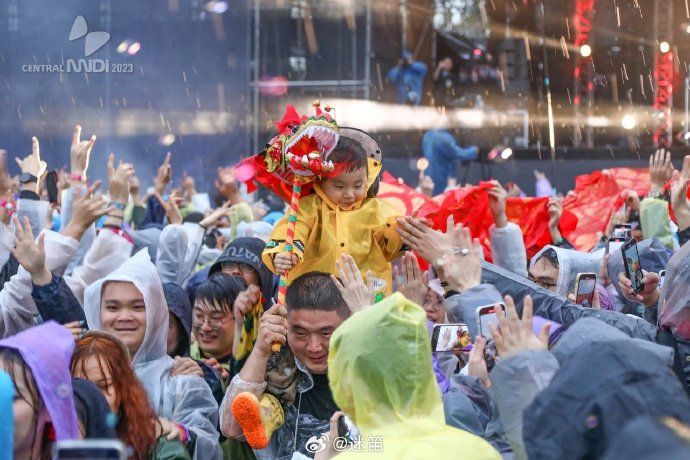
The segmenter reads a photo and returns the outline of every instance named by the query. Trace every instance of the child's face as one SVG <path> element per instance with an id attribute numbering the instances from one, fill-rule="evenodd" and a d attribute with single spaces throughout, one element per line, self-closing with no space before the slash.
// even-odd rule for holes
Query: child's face
<path id="1" fill-rule="evenodd" d="M 336 177 L 321 181 L 321 188 L 330 200 L 345 210 L 352 208 L 353 205 L 365 198 L 366 194 L 367 178 L 367 169 L 363 167 L 350 172 L 343 173 Z"/>

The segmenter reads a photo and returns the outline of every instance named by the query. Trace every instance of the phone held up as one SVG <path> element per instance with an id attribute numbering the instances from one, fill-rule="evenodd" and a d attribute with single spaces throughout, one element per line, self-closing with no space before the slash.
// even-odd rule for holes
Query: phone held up
<path id="1" fill-rule="evenodd" d="M 639 255 L 635 239 L 629 239 L 621 248 L 626 275 L 627 278 L 631 281 L 633 292 L 638 293 L 644 289 L 643 277 L 644 277 L 642 268 L 640 262 Z"/>
<path id="2" fill-rule="evenodd" d="M 434 327 L 432 335 L 432 351 L 437 352 L 461 352 L 466 351 L 471 342 L 469 330 L 466 324 L 460 323 L 452 324 L 438 324 Z"/>
<path id="3" fill-rule="evenodd" d="M 487 364 L 487 369 L 492 369 L 496 362 L 497 353 L 495 344 L 489 328 L 489 324 L 494 324 L 497 329 L 499 327 L 498 316 L 499 309 L 497 307 L 501 305 L 504 313 L 506 310 L 505 305 L 501 303 L 481 306 L 476 309 L 477 325 L 479 333 L 481 336 L 487 339 L 485 348 L 484 357 Z"/>
<path id="4" fill-rule="evenodd" d="M 597 275 L 594 273 L 578 273 L 576 280 L 575 295 L 576 299 L 575 303 L 584 307 L 591 308 L 593 304 L 594 294 L 596 287 Z"/>

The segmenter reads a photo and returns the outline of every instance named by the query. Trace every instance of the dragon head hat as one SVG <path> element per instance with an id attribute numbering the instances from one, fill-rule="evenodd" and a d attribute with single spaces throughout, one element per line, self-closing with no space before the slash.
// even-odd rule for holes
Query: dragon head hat
<path id="1" fill-rule="evenodd" d="M 316 113 L 312 116 L 300 115 L 292 105 L 287 105 L 285 113 L 281 121 L 277 122 L 278 134 L 267 144 L 263 154 L 267 172 L 278 175 L 283 181 L 291 183 L 295 175 L 306 177 L 330 177 L 335 171 L 333 163 L 327 160 L 339 141 L 339 128 L 330 113 L 331 109 L 327 106 L 322 110 L 318 101 L 313 104 Z"/>

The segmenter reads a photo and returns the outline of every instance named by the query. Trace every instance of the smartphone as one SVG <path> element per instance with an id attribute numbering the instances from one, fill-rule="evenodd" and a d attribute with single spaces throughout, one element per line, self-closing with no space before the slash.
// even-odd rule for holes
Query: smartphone
<path id="1" fill-rule="evenodd" d="M 58 202 L 58 180 L 57 171 L 49 171 L 46 175 L 45 181 L 48 198 L 49 202 L 54 204 Z"/>
<path id="2" fill-rule="evenodd" d="M 636 243 L 635 239 L 631 239 L 622 245 L 621 249 L 627 278 L 631 280 L 633 291 L 635 293 L 641 292 L 644 288 L 643 275 Z"/>
<path id="3" fill-rule="evenodd" d="M 505 311 L 505 306 L 501 303 L 478 307 L 476 310 L 476 314 L 478 323 L 478 330 L 480 335 L 488 339 L 492 339 L 491 333 L 488 327 L 489 324 L 494 324 L 498 329 L 498 320 L 497 313 L 499 304 L 503 306 L 503 311 Z"/>
<path id="4" fill-rule="evenodd" d="M 578 273 L 576 280 L 575 294 L 576 298 L 575 303 L 584 307 L 591 308 L 593 302 L 594 294 L 596 287 L 597 275 L 594 273 Z"/>
<path id="5" fill-rule="evenodd" d="M 660 278 L 659 287 L 660 289 L 663 288 L 664 283 L 666 274 L 666 270 L 661 270 L 659 273 Z"/>
<path id="6" fill-rule="evenodd" d="M 613 237 L 608 240 L 607 254 L 612 254 L 620 250 L 620 249 L 627 240 L 626 238 L 617 237 Z"/>
<path id="7" fill-rule="evenodd" d="M 471 337 L 467 325 L 462 323 L 456 323 L 452 324 L 438 324 L 434 327 L 432 335 L 432 351 L 437 352 L 459 352 L 464 351 L 471 343 Z"/>
<path id="8" fill-rule="evenodd" d="M 632 237 L 632 224 L 619 224 L 614 227 L 613 234 L 613 238 L 622 238 L 627 241 Z"/>
<path id="9" fill-rule="evenodd" d="M 96 460 L 127 460 L 128 456 L 126 447 L 120 440 L 108 439 L 99 440 L 93 439 L 86 439 L 84 440 L 68 440 L 58 441 L 54 446 L 54 453 L 53 457 L 59 460 L 79 460 L 83 459 Z"/>

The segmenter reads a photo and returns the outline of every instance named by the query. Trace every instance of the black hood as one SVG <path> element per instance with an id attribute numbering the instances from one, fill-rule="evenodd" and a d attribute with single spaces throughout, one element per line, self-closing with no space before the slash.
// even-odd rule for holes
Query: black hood
<path id="1" fill-rule="evenodd" d="M 690 402 L 680 382 L 670 369 L 658 356 L 628 340 L 584 345 L 564 362 L 549 384 L 523 412 L 523 437 L 528 459 L 568 459 L 601 458 L 628 421 L 637 416 L 673 416 L 686 423 L 690 420 Z"/>
<path id="2" fill-rule="evenodd" d="M 263 262 L 261 257 L 266 244 L 262 239 L 251 237 L 241 237 L 235 239 L 227 245 L 221 255 L 210 268 L 209 277 L 222 269 L 223 263 L 230 262 L 246 263 L 256 270 L 259 275 L 261 291 L 264 303 L 264 307 L 269 307 L 272 303 L 271 299 L 273 295 L 273 274 Z"/>
<path id="3" fill-rule="evenodd" d="M 182 327 L 183 337 L 181 337 L 173 356 L 187 356 L 189 353 L 192 328 L 192 306 L 186 291 L 180 286 L 174 283 L 165 283 L 163 286 L 164 295 L 170 312 L 177 320 L 179 325 Z"/>
<path id="4" fill-rule="evenodd" d="M 115 427 L 111 425 L 115 418 L 111 413 L 108 403 L 103 394 L 96 384 L 88 380 L 82 379 L 73 379 L 72 384 L 76 411 L 79 419 L 83 424 L 85 431 L 85 439 L 117 439 L 117 435 Z"/>

